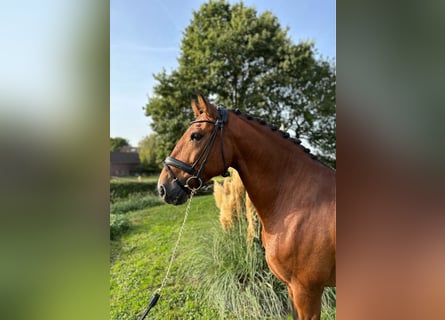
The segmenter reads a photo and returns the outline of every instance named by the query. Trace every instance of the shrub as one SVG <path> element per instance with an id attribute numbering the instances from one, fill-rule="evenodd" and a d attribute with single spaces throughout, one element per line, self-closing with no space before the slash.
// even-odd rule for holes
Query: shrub
<path id="1" fill-rule="evenodd" d="M 110 202 L 113 203 L 119 201 L 119 200 L 127 197 L 132 194 L 139 193 L 143 193 L 148 194 L 146 193 L 155 194 L 156 192 L 157 182 L 128 182 L 110 181 Z"/>
<path id="2" fill-rule="evenodd" d="M 110 239 L 113 240 L 117 239 L 120 236 L 127 231 L 128 231 L 131 225 L 129 220 L 127 216 L 121 215 L 110 214 Z"/>
<path id="3" fill-rule="evenodd" d="M 157 180 L 148 182 L 138 181 L 130 181 L 110 180 L 110 203 L 112 204 L 122 200 L 134 194 L 144 194 L 157 195 Z M 205 195 L 213 193 L 213 182 L 209 181 L 198 191 L 197 195 Z"/>
<path id="4" fill-rule="evenodd" d="M 118 215 L 119 214 L 124 214 L 131 211 L 143 210 L 144 209 L 162 204 L 162 200 L 158 197 L 154 195 L 146 194 L 131 194 L 127 199 L 110 204 L 110 213 Z"/>

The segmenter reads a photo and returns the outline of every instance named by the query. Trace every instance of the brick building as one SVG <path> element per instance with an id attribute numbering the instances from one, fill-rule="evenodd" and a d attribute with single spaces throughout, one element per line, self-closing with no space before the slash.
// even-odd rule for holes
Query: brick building
<path id="1" fill-rule="evenodd" d="M 128 176 L 133 175 L 136 168 L 140 165 L 140 161 L 139 156 L 137 152 L 110 152 L 110 176 Z"/>

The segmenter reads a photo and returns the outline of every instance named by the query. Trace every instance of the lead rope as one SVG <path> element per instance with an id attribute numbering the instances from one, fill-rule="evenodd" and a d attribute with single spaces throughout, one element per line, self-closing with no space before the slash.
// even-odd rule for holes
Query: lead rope
<path id="1" fill-rule="evenodd" d="M 180 229 L 176 243 L 171 256 L 169 264 L 167 269 L 166 274 L 160 286 L 156 291 L 154 295 L 150 301 L 144 313 L 139 320 L 145 319 L 150 310 L 155 306 L 160 297 L 160 294 L 167 282 L 170 271 L 174 261 L 176 257 L 176 253 L 183 233 L 186 221 L 190 210 L 192 198 L 197 190 L 194 188 L 191 192 L 188 203 L 186 208 L 184 217 L 183 222 Z"/>

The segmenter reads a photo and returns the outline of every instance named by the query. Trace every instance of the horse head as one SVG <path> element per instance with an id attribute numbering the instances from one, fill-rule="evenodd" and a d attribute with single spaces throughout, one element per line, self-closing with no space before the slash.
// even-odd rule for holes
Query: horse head
<path id="1" fill-rule="evenodd" d="M 160 175 L 158 183 L 158 191 L 160 196 L 168 203 L 177 205 L 184 203 L 192 192 L 196 191 L 202 187 L 204 183 L 213 177 L 219 175 L 227 176 L 227 169 L 231 162 L 232 154 L 231 145 L 224 140 L 228 139 L 224 129 L 229 117 L 229 113 L 224 107 L 217 107 L 210 103 L 202 96 L 198 94 L 198 102 L 192 101 L 192 107 L 195 117 L 190 126 L 178 141 L 171 154 L 167 157 L 163 163 L 164 167 Z"/>

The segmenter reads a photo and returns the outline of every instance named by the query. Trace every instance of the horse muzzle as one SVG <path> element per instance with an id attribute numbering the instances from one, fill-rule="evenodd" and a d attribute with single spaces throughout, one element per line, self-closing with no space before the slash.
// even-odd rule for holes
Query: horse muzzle
<path id="1" fill-rule="evenodd" d="M 165 182 L 158 182 L 158 193 L 161 198 L 166 202 L 170 204 L 177 205 L 178 205 L 182 204 L 186 202 L 189 196 L 183 189 L 178 184 L 173 182 L 174 181 L 167 181 Z"/>

